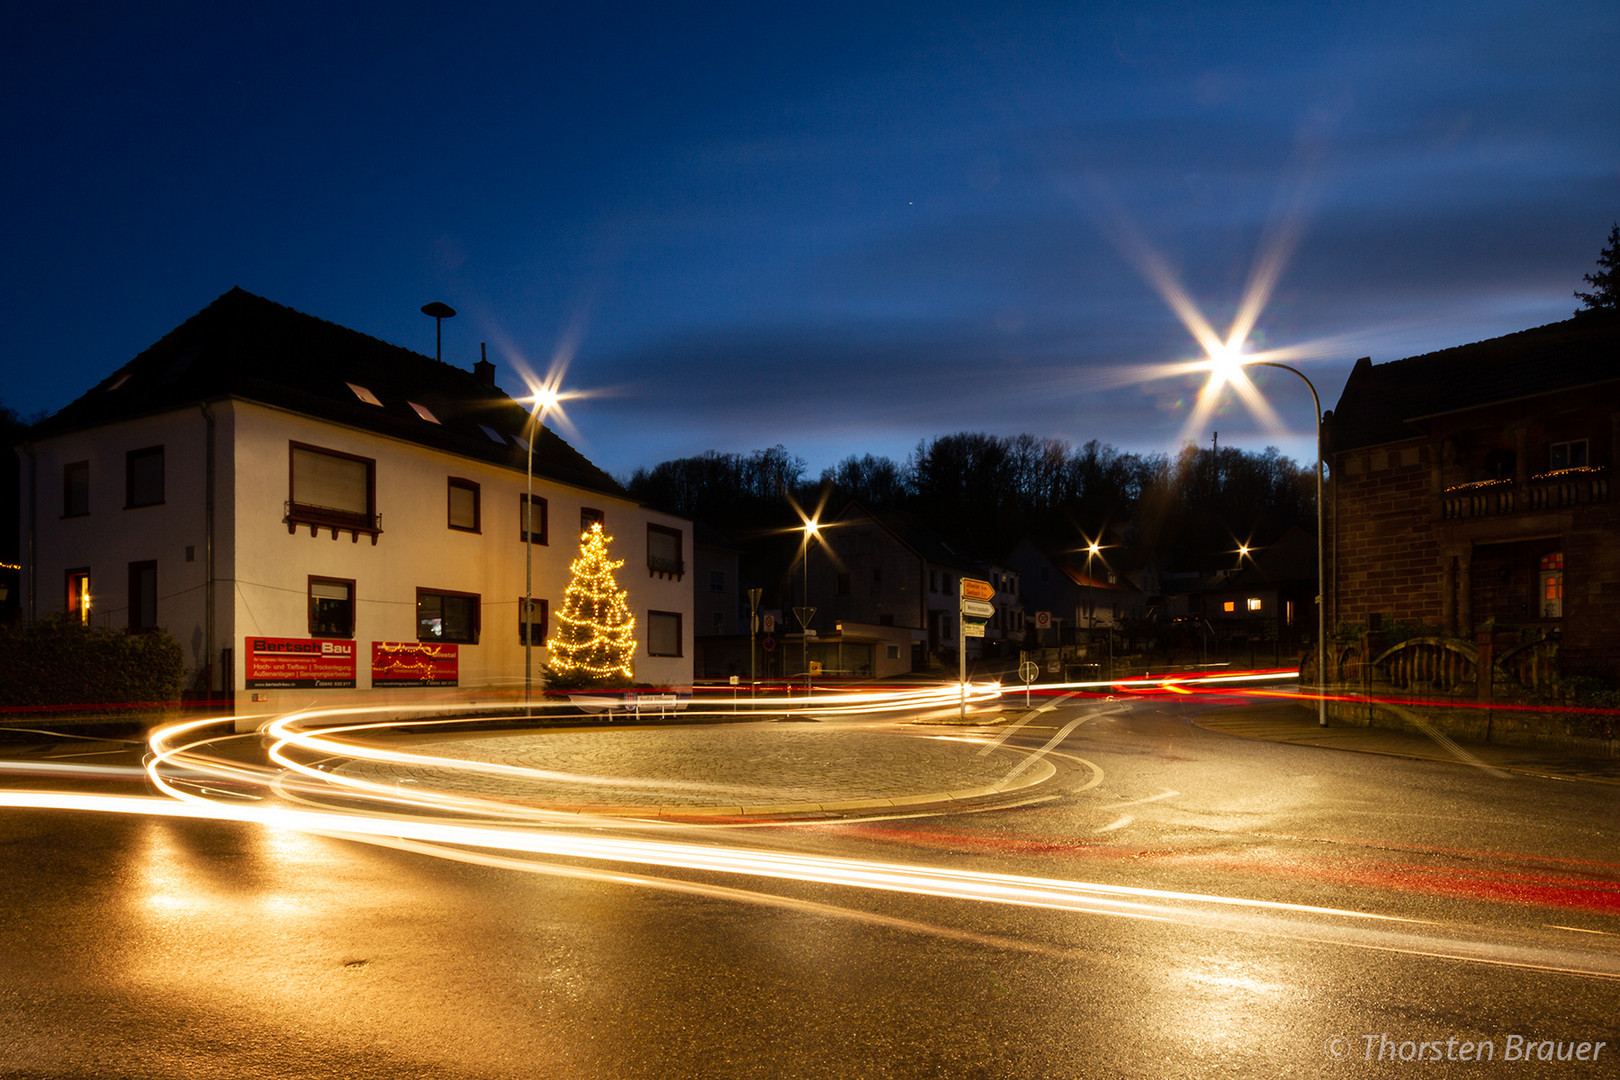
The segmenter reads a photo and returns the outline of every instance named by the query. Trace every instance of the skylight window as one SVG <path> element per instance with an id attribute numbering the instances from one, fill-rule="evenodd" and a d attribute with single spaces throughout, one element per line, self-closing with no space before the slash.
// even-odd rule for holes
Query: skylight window
<path id="1" fill-rule="evenodd" d="M 505 447 L 506 441 L 502 435 L 488 425 L 478 424 L 482 431 L 494 442 Z"/>
<path id="2" fill-rule="evenodd" d="M 527 453 L 530 449 L 530 444 L 523 436 L 513 436 L 513 440 Z"/>
<path id="3" fill-rule="evenodd" d="M 131 376 L 132 372 L 124 372 L 116 377 L 105 389 L 108 392 L 116 390 L 125 384 Z"/>
<path id="4" fill-rule="evenodd" d="M 409 401 L 407 402 L 420 418 L 426 421 L 437 424 L 442 423 L 427 407 L 418 403 Z"/>
<path id="5" fill-rule="evenodd" d="M 346 384 L 360 401 L 371 405 L 381 407 L 382 403 L 369 389 L 362 385 L 351 383 Z"/>

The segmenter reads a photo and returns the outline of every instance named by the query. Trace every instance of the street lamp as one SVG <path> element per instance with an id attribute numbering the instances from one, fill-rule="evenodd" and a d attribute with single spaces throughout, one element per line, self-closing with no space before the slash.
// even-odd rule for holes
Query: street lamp
<path id="1" fill-rule="evenodd" d="M 1312 397 L 1316 429 L 1316 509 L 1317 523 L 1318 587 L 1317 686 L 1319 726 L 1327 727 L 1326 706 L 1326 650 L 1325 629 L 1326 579 L 1323 480 L 1324 471 L 1322 433 L 1322 411 L 1317 390 L 1307 376 L 1295 368 L 1280 362 L 1254 359 L 1242 361 L 1240 366 L 1263 366 L 1280 369 L 1291 373 L 1304 381 Z"/>
<path id="2" fill-rule="evenodd" d="M 560 395 L 550 386 L 537 389 L 531 397 L 520 400 L 531 404 L 530 414 L 525 426 L 527 454 L 523 531 L 525 543 L 525 595 L 522 615 L 524 628 L 524 700 L 526 711 L 532 705 L 532 641 L 533 631 L 532 608 L 532 551 L 534 542 L 533 517 L 533 464 L 535 443 L 543 429 L 544 413 L 559 403 Z"/>
<path id="3" fill-rule="evenodd" d="M 811 678 L 808 655 L 809 622 L 813 618 L 814 610 L 809 604 L 808 579 L 808 565 L 812 539 L 818 535 L 818 521 L 815 517 L 806 520 L 803 527 L 805 532 L 803 564 L 804 584 L 804 605 L 800 612 L 801 629 L 802 661 L 805 672 L 807 697 L 812 691 Z"/>

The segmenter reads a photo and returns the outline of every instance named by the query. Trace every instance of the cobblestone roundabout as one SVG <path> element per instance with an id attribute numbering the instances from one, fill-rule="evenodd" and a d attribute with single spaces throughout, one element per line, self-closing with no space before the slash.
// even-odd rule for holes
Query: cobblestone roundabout
<path id="1" fill-rule="evenodd" d="M 535 770 L 538 775 L 517 777 L 463 771 L 449 765 L 351 761 L 336 769 L 346 775 L 389 784 L 409 782 L 428 788 L 501 800 L 555 806 L 678 809 L 709 813 L 833 809 L 846 805 L 899 805 L 978 797 L 1026 787 L 1052 775 L 1052 766 L 1043 762 L 1003 784 L 1028 753 L 1000 748 L 982 756 L 983 744 L 934 729 L 811 723 L 744 723 L 720 725 L 536 731 L 417 742 L 398 748 L 415 754 L 497 763 Z"/>

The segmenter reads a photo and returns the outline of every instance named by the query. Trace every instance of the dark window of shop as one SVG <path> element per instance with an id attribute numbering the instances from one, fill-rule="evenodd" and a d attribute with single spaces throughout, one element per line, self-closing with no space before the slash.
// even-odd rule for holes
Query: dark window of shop
<path id="1" fill-rule="evenodd" d="M 311 637 L 353 638 L 355 623 L 355 584 L 353 580 L 315 577 L 308 578 L 309 632 Z"/>
<path id="2" fill-rule="evenodd" d="M 419 641 L 474 644 L 478 643 L 480 598 L 477 594 L 425 590 L 418 588 L 417 593 L 417 637 Z"/>

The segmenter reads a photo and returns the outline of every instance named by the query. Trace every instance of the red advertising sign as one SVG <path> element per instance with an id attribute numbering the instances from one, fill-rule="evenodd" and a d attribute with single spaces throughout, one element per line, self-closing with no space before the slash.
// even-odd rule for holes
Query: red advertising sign
<path id="1" fill-rule="evenodd" d="M 458 645 L 452 644 L 374 642 L 372 646 L 372 687 L 458 686 Z"/>
<path id="2" fill-rule="evenodd" d="M 252 689 L 292 688 L 354 688 L 356 684 L 356 644 L 351 640 L 338 640 L 256 637 L 250 636 L 245 639 L 245 688 Z"/>

